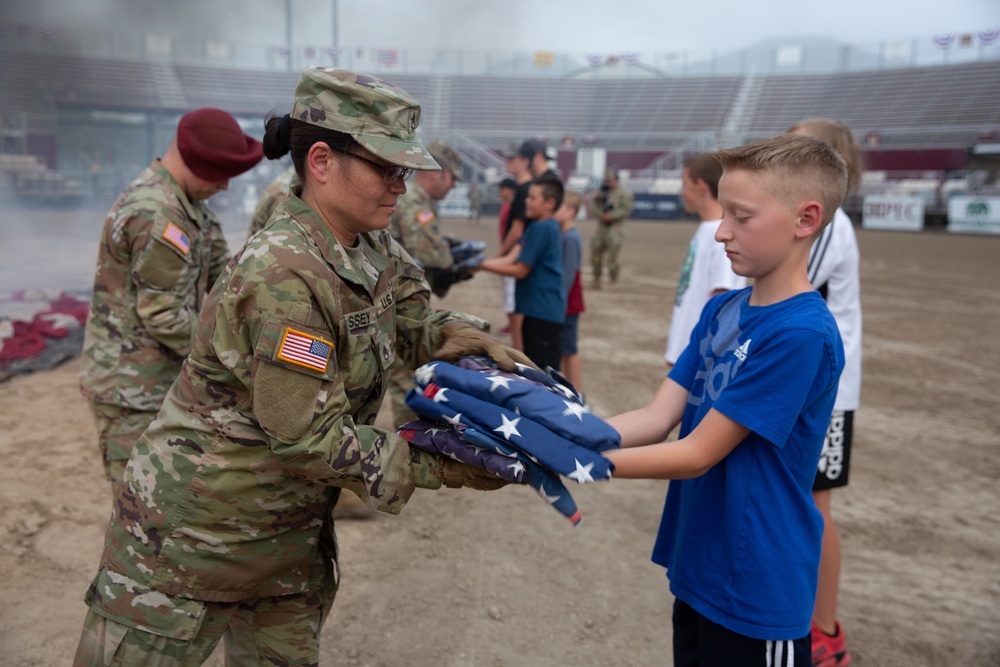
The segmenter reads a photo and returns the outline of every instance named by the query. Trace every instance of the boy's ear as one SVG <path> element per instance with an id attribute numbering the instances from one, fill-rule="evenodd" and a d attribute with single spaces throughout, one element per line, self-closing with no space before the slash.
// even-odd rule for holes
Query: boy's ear
<path id="1" fill-rule="evenodd" d="M 807 201 L 800 206 L 798 214 L 798 220 L 796 228 L 796 238 L 807 238 L 811 237 L 819 231 L 822 225 L 822 206 L 819 202 L 813 201 Z"/>

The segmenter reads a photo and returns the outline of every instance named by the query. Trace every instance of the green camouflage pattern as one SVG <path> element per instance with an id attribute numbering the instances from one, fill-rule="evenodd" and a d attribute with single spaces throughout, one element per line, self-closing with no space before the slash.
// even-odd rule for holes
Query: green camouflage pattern
<path id="1" fill-rule="evenodd" d="M 591 202 L 591 210 L 601 224 L 616 224 L 625 220 L 630 216 L 633 209 L 633 194 L 617 184 L 606 191 L 599 190 L 593 194 Z M 610 220 L 606 221 L 601 217 L 603 212 L 610 212 Z"/>
<path id="2" fill-rule="evenodd" d="M 296 187 L 271 222 L 236 254 L 211 292 L 199 318 L 189 358 L 165 400 L 157 419 L 134 446 L 105 538 L 103 567 L 163 594 L 206 601 L 224 602 L 321 590 L 336 548 L 330 514 L 335 486 L 353 491 L 372 509 L 397 514 L 417 487 L 440 488 L 438 459 L 410 447 L 399 435 L 373 427 L 395 357 L 414 368 L 428 361 L 442 342 L 441 326 L 458 320 L 484 329 L 489 326 L 479 318 L 429 308 L 429 288 L 419 267 L 384 229 L 359 235 L 356 249 L 344 248 L 316 213 L 301 200 Z M 291 330 L 329 345 L 329 357 L 315 368 L 287 359 L 286 334 Z"/>
<path id="3" fill-rule="evenodd" d="M 251 236 L 264 227 L 279 204 L 287 199 L 291 187 L 300 182 L 293 166 L 290 166 L 270 183 L 265 189 L 258 201 L 251 222 L 247 237 Z"/>
<path id="4" fill-rule="evenodd" d="M 600 190 L 593 195 L 591 203 L 591 210 L 597 218 L 598 222 L 597 228 L 591 242 L 591 260 L 594 279 L 598 284 L 601 278 L 603 266 L 606 264 L 611 282 L 617 281 L 621 268 L 619 257 L 625 234 L 624 222 L 631 214 L 633 207 L 633 194 L 619 185 L 615 185 L 606 191 Z M 610 213 L 608 221 L 602 217 L 603 213 Z M 617 179 L 617 171 L 613 175 Z"/>
<path id="5" fill-rule="evenodd" d="M 602 276 L 602 267 L 606 264 L 611 282 L 617 281 L 621 268 L 619 258 L 625 235 L 624 224 L 599 224 L 591 241 L 591 257 L 593 277 L 594 281 L 599 283 Z"/>
<path id="6" fill-rule="evenodd" d="M 447 269 L 453 265 L 453 259 L 448 242 L 440 232 L 436 210 L 436 203 L 417 182 L 411 181 L 407 186 L 407 192 L 397 200 L 396 210 L 390 219 L 389 231 L 393 237 L 422 267 Z M 393 408 L 394 422 L 397 427 L 417 417 L 405 403 L 405 395 L 413 386 L 413 369 L 397 360 L 390 377 L 389 395 Z"/>
<path id="7" fill-rule="evenodd" d="M 119 406 L 88 401 L 98 436 L 98 442 L 106 478 L 111 484 L 111 498 L 117 497 L 123 477 L 125 466 L 133 445 L 156 417 L 157 411 L 137 411 Z"/>
<path id="8" fill-rule="evenodd" d="M 87 592 L 85 600 L 89 607 L 73 664 L 90 666 L 139 665 L 146 667 L 182 667 L 205 663 L 221 640 L 225 645 L 226 664 L 231 666 L 286 665 L 314 665 L 318 663 L 320 630 L 334 602 L 337 586 L 333 577 L 323 589 L 309 593 L 250 599 L 234 603 L 211 603 L 162 594 L 137 581 L 102 568 Z M 233 622 L 238 615 L 242 622 Z"/>
<path id="9" fill-rule="evenodd" d="M 433 140 L 427 147 L 428 151 L 439 165 L 444 169 L 450 171 L 456 182 L 461 181 L 463 176 L 462 161 L 458 152 L 451 146 L 440 140 Z"/>
<path id="10" fill-rule="evenodd" d="M 86 327 L 81 370 L 81 392 L 92 401 L 143 411 L 157 411 L 190 349 L 194 323 L 210 289 L 231 256 L 216 215 L 202 202 L 190 202 L 160 160 L 155 160 L 119 197 L 106 217 L 99 247 L 90 313 Z M 186 254 L 163 236 L 172 223 L 191 243 Z"/>
<path id="11" fill-rule="evenodd" d="M 421 105 L 403 89 L 392 86 L 377 77 L 342 69 L 314 65 L 304 68 L 295 89 L 291 118 L 350 135 L 369 151 L 396 165 L 419 170 L 441 170 L 440 166 L 415 136 L 421 113 Z"/>
<path id="12" fill-rule="evenodd" d="M 440 231 L 435 202 L 418 183 L 412 181 L 407 184 L 407 192 L 397 199 L 396 209 L 390 219 L 389 231 L 393 238 L 424 268 L 437 268 L 444 269 L 452 267 L 453 259 L 449 244 Z"/>

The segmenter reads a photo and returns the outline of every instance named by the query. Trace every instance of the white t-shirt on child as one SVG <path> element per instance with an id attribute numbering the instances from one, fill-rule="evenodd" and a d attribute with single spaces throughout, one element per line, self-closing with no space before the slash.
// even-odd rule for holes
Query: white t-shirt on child
<path id="1" fill-rule="evenodd" d="M 665 357 L 666 361 L 673 364 L 687 345 L 692 331 L 699 320 L 702 310 L 714 291 L 744 288 L 747 283 L 745 278 L 737 275 L 732 271 L 731 262 L 726 256 L 723 244 L 713 239 L 722 219 L 701 222 L 690 242 L 680 274 L 675 302 L 669 328 Z"/>

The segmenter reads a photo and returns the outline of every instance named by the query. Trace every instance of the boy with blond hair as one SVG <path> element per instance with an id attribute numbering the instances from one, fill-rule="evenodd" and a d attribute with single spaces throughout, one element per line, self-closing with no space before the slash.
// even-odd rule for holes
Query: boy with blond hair
<path id="1" fill-rule="evenodd" d="M 582 239 L 575 225 L 575 219 L 583 203 L 582 194 L 575 190 L 567 190 L 562 203 L 554 215 L 559 224 L 562 236 L 563 272 L 563 283 L 567 298 L 566 316 L 563 326 L 561 342 L 561 366 L 563 375 L 574 387 L 578 392 L 582 392 L 582 364 L 578 349 L 579 316 L 584 310 L 584 305 L 581 279 L 582 249 Z"/>
<path id="2" fill-rule="evenodd" d="M 608 420 L 622 436 L 622 449 L 603 453 L 615 466 L 615 477 L 671 479 L 653 555 L 653 561 L 666 567 L 675 601 L 673 615 L 674 665 L 730 665 L 744 667 L 809 664 L 811 623 L 824 521 L 810 493 L 844 362 L 843 348 L 833 316 L 808 280 L 807 266 L 811 244 L 832 218 L 846 193 L 847 167 L 838 153 L 820 140 L 804 136 L 785 135 L 719 153 L 724 171 L 718 189 L 724 216 L 715 237 L 723 245 L 736 273 L 754 280 L 753 286 L 716 295 L 706 306 L 689 344 L 648 405 Z M 667 436 L 680 424 L 679 440 L 666 442 Z"/>

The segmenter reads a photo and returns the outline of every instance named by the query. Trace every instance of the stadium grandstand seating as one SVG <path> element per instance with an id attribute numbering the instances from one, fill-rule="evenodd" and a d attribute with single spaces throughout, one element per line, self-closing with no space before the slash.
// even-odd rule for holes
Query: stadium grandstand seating
<path id="1" fill-rule="evenodd" d="M 1000 67 L 995 60 L 957 64 L 808 74 L 600 77 L 583 74 L 563 77 L 502 76 L 385 72 L 379 75 L 406 90 L 423 103 L 422 130 L 427 137 L 450 136 L 467 147 L 466 153 L 498 151 L 527 137 L 543 138 L 556 147 L 594 146 L 605 149 L 616 165 L 632 171 L 637 185 L 673 182 L 680 156 L 705 144 L 732 145 L 781 132 L 800 118 L 823 116 L 840 119 L 852 127 L 871 155 L 895 154 L 898 160 L 882 159 L 873 169 L 943 171 L 963 168 L 967 150 L 980 141 L 996 141 L 1000 131 Z M 87 132 L 86 113 L 118 112 L 145 114 L 147 129 L 133 119 L 131 132 L 155 133 L 145 143 L 152 145 L 171 133 L 175 115 L 204 105 L 224 108 L 254 127 L 267 112 L 288 110 L 298 72 L 249 70 L 155 61 L 70 57 L 0 49 L 0 115 L 19 114 L 29 119 L 19 141 L 4 140 L 0 153 L 32 152 L 31 147 L 45 146 L 48 153 L 38 155 L 50 167 L 91 162 L 65 160 L 74 142 L 59 143 L 79 123 L 78 132 Z M 559 165 L 572 169 L 572 155 Z M 916 179 L 935 181 L 920 173 Z M 148 154 L 148 144 L 136 150 Z"/>

